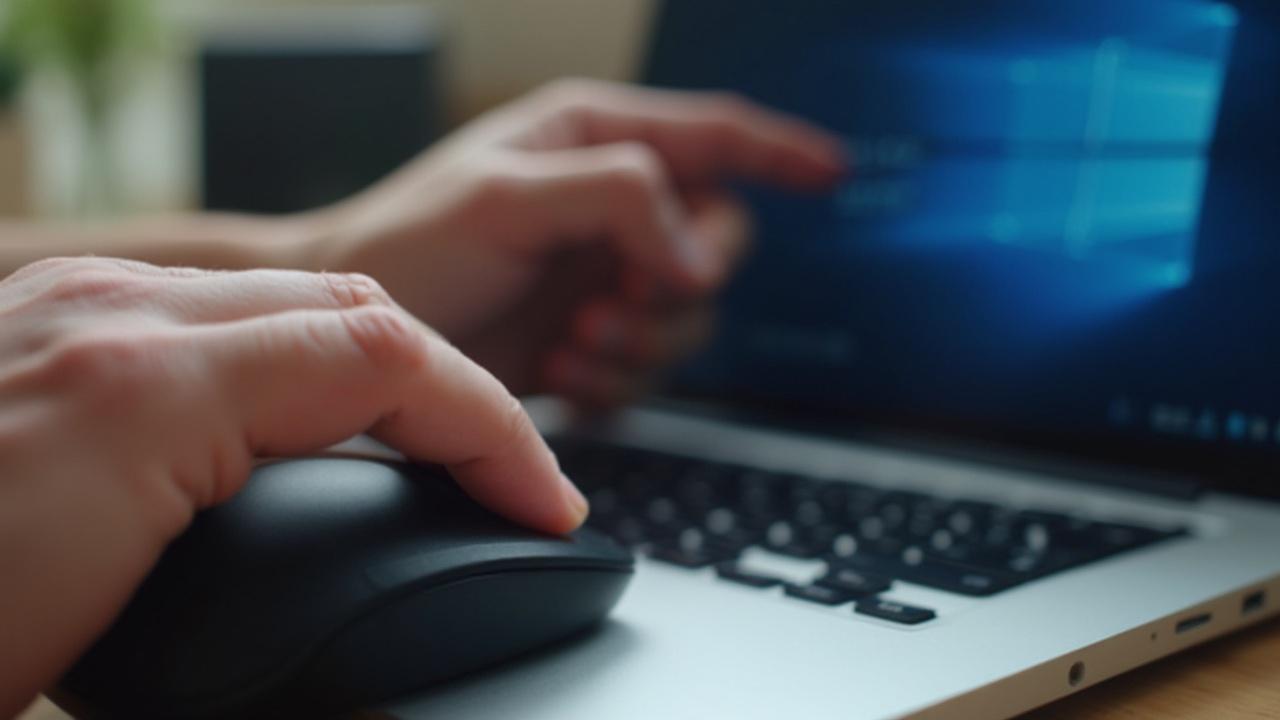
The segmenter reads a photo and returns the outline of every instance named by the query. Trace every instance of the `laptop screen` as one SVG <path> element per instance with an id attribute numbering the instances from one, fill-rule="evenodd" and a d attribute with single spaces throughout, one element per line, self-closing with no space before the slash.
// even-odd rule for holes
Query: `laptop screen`
<path id="1" fill-rule="evenodd" d="M 726 88 L 818 122 L 847 139 L 856 170 L 850 180 L 830 194 L 812 198 L 744 187 L 759 223 L 756 250 L 725 295 L 717 338 L 679 377 L 678 389 L 701 396 L 792 408 L 890 429 L 996 441 L 1112 461 L 1192 472 L 1216 481 L 1263 491 L 1280 466 L 1280 6 L 1272 0 L 860 0 L 677 0 L 660 10 L 646 76 L 653 85 L 684 88 Z"/>

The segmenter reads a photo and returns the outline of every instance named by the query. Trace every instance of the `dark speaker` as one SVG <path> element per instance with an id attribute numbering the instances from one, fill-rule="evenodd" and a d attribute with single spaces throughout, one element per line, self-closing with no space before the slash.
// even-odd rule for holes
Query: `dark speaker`
<path id="1" fill-rule="evenodd" d="M 302 210 L 333 202 L 361 189 L 398 167 L 438 136 L 443 116 L 436 72 L 439 63 L 438 36 L 427 14 L 351 9 L 339 11 L 293 10 L 286 13 L 263 13 L 261 21 L 242 22 L 207 38 L 200 55 L 203 205 L 209 209 L 276 213 Z"/>

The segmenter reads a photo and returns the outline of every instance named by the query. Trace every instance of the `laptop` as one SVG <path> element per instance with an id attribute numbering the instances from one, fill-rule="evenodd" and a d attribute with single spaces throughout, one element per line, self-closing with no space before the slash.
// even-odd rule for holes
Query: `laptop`
<path id="1" fill-rule="evenodd" d="M 1218 636 L 1244 629 L 1280 611 L 1280 195 L 1280 7 L 1270 0 L 860 0 L 678 0 L 657 7 L 644 79 L 665 88 L 726 88 L 820 123 L 847 138 L 857 169 L 847 185 L 821 198 L 742 187 L 759 221 L 756 250 L 723 298 L 717 335 L 705 352 L 675 374 L 665 395 L 608 422 L 575 428 L 554 401 L 528 405 L 593 504 L 591 524 L 637 550 L 637 578 L 608 623 L 574 642 L 384 709 L 399 718 L 971 718 L 1013 716 Z"/>

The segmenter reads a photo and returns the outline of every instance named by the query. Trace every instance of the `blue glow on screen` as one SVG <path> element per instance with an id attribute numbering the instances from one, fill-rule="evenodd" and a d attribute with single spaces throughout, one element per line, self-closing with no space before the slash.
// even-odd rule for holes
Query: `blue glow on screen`
<path id="1" fill-rule="evenodd" d="M 1280 362 L 1280 331 L 1272 309 L 1280 306 L 1280 24 L 1276 0 L 755 0 L 668 0 L 660 17 L 647 77 L 654 84 L 688 88 L 728 88 L 822 124 L 847 140 L 856 165 L 850 182 L 824 197 L 797 196 L 752 186 L 743 188 L 758 220 L 758 246 L 721 305 L 721 325 L 712 347 L 682 374 L 683 385 L 720 394 L 742 393 L 951 421 L 975 420 L 1041 430 L 1137 432 L 1150 415 L 1152 428 L 1187 430 L 1187 439 L 1233 441 L 1224 418 L 1243 416 L 1280 451 L 1280 394 L 1273 389 Z"/>
<path id="2" fill-rule="evenodd" d="M 870 133 L 850 138 L 860 177 L 838 196 L 851 236 L 907 243 L 948 243 L 985 240 L 1051 252 L 1081 260 L 1111 261 L 1129 266 L 1136 283 L 1155 288 L 1185 285 L 1194 271 L 1194 237 L 1200 216 L 1209 152 L 1238 15 L 1227 5 L 1190 2 L 1157 25 L 1128 28 L 1124 35 L 1103 24 L 1065 39 L 1034 19 L 964 42 L 931 38 L 879 38 L 851 56 L 847 48 L 857 40 L 836 36 L 814 51 L 800 75 L 853 63 L 846 71 L 871 80 L 869 97 L 910 89 L 910 102 L 891 108 L 864 107 L 860 124 L 893 128 L 893 134 Z"/>

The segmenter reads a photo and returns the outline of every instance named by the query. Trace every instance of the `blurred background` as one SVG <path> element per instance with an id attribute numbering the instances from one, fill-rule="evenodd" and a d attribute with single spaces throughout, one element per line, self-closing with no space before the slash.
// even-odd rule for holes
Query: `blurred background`
<path id="1" fill-rule="evenodd" d="M 283 212 L 311 207 L 342 197 L 388 172 L 453 126 L 563 74 L 624 80 L 634 75 L 653 8 L 650 0 L 419 0 L 415 2 L 361 2 L 345 0 L 0 0 L 0 215 L 84 219 L 198 208 Z"/>

